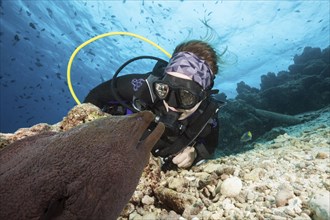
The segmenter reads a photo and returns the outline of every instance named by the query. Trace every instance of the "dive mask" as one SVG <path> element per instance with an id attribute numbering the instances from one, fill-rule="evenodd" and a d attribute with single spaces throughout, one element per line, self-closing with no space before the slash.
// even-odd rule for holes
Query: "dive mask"
<path id="1" fill-rule="evenodd" d="M 194 107 L 197 103 L 203 100 L 207 97 L 207 92 L 197 83 L 191 80 L 184 79 L 180 78 L 167 74 L 166 74 L 162 80 L 156 81 L 153 84 L 154 91 L 158 98 L 165 101 L 172 107 L 180 109 L 190 109 Z"/>

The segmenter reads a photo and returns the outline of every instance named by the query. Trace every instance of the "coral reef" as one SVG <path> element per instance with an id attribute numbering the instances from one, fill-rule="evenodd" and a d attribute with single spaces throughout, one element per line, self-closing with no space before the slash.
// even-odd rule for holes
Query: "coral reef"
<path id="1" fill-rule="evenodd" d="M 227 105 L 222 108 L 219 113 L 220 128 L 219 139 L 219 147 L 216 157 L 222 155 L 228 155 L 233 153 L 242 152 L 252 148 L 249 144 L 261 138 L 270 140 L 274 138 L 278 135 L 284 133 L 282 127 L 303 123 L 317 116 L 313 113 L 310 118 L 305 112 L 318 110 L 329 106 L 330 100 L 330 47 L 323 50 L 319 48 L 305 47 L 303 53 L 294 57 L 294 63 L 288 67 L 288 71 L 281 71 L 277 74 L 273 73 L 269 73 L 261 76 L 261 80 L 260 89 L 251 87 L 243 82 L 237 83 L 237 89 L 238 95 L 233 99 L 227 100 Z M 249 143 L 241 143 L 240 138 L 246 131 L 251 131 L 253 138 Z M 223 93 L 221 97 L 226 97 Z"/>
<path id="2" fill-rule="evenodd" d="M 294 56 L 294 63 L 288 67 L 288 71 L 281 71 L 276 74 L 271 72 L 261 76 L 261 80 L 260 89 L 253 88 L 247 85 L 243 82 L 238 83 L 236 91 L 237 90 L 238 94 L 236 98 L 245 101 L 256 108 L 258 108 L 279 113 L 292 115 L 310 111 L 317 110 L 330 104 L 330 46 L 321 51 L 320 48 L 305 47 L 302 54 Z"/>
<path id="3" fill-rule="evenodd" d="M 330 108 L 320 114 L 316 112 L 317 118 L 303 124 L 283 128 L 284 134 L 279 135 L 271 141 L 255 144 L 252 150 L 239 154 L 227 156 L 208 161 L 202 165 L 194 167 L 190 170 L 169 171 L 165 173 L 159 170 L 158 159 L 152 158 L 141 179 L 139 184 L 130 201 L 122 213 L 120 219 L 201 219 L 205 220 L 230 219 L 329 219 L 330 211 L 330 168 L 329 153 L 330 143 L 329 139 L 330 133 Z"/>
<path id="4" fill-rule="evenodd" d="M 45 123 L 41 123 L 33 126 L 29 128 L 22 128 L 18 129 L 15 133 L 11 134 L 12 133 L 0 133 L 0 149 L 18 140 L 45 132 L 49 131 L 54 132 L 59 132 L 66 131 L 78 125 L 109 115 L 109 114 L 103 112 L 97 107 L 93 105 L 88 103 L 83 103 L 85 104 L 78 105 L 74 107 L 68 112 L 67 116 L 64 117 L 62 121 L 54 125 L 50 125 Z"/>
<path id="5" fill-rule="evenodd" d="M 272 132 L 272 140 L 264 143 L 255 143 L 252 150 L 242 153 L 223 157 L 212 160 L 188 170 L 169 171 L 165 173 L 160 170 L 160 159 L 151 157 L 140 179 L 137 187 L 131 198 L 118 219 L 241 219 L 328 219 L 329 215 L 330 181 L 329 149 L 330 145 L 329 139 L 330 133 L 330 109 L 326 108 L 319 111 L 307 113 L 303 116 L 310 119 L 304 123 L 281 129 L 281 132 Z M 5 142 L 12 142 L 14 138 L 18 139 L 44 131 L 54 131 L 61 132 L 61 121 L 55 125 L 40 124 L 30 128 L 22 129 L 14 134 L 1 134 Z M 76 117 L 78 121 L 70 120 L 76 125 L 86 121 L 83 117 Z M 82 108 L 94 109 L 98 112 L 94 107 L 83 103 Z M 73 111 L 81 111 L 77 106 Z"/>

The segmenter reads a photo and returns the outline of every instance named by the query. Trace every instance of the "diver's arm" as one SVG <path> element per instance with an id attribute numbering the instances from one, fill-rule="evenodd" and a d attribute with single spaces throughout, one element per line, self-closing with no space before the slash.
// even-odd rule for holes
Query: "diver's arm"
<path id="1" fill-rule="evenodd" d="M 212 125 L 208 124 L 204 129 L 202 133 L 210 133 L 204 138 L 199 138 L 194 142 L 193 142 L 192 146 L 188 146 L 184 149 L 172 159 L 172 162 L 181 168 L 188 168 L 196 164 L 204 159 L 210 159 L 215 150 L 216 146 L 217 146 L 218 136 L 217 127 L 212 127 Z"/>
<path id="2" fill-rule="evenodd" d="M 149 72 L 145 74 L 129 74 L 118 77 L 116 81 L 116 88 L 117 94 L 121 100 L 130 103 L 132 102 L 134 94 L 138 91 L 139 88 L 142 88 L 144 81 L 150 74 Z M 90 91 L 86 97 L 83 103 L 91 103 L 97 106 L 102 109 L 105 106 L 111 104 L 111 102 L 117 102 L 115 97 L 111 88 L 112 86 L 112 79 L 102 83 Z"/>
<path id="3" fill-rule="evenodd" d="M 109 80 L 107 81 L 102 83 L 91 90 L 86 97 L 84 101 L 84 103 L 91 103 L 97 106 L 102 109 L 107 103 L 113 99 L 112 93 L 111 90 L 111 80 Z"/>
<path id="4" fill-rule="evenodd" d="M 181 168 L 188 168 L 192 166 L 205 159 L 210 159 L 215 150 L 217 146 L 218 140 L 218 133 L 217 118 L 215 118 L 211 120 L 210 121 L 203 130 L 199 137 L 195 140 L 192 145 L 185 148 L 172 159 L 172 162 Z"/>

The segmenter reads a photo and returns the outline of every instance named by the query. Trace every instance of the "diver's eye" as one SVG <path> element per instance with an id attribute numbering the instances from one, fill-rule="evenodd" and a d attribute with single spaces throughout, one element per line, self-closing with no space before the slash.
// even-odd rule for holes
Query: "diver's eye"
<path id="1" fill-rule="evenodd" d="M 199 97 L 197 97 L 189 91 L 184 89 L 180 89 L 179 92 L 180 100 L 182 105 L 186 107 L 191 107 L 189 106 L 193 107 L 196 103 L 197 105 L 198 98 Z"/>
<path id="2" fill-rule="evenodd" d="M 161 83 L 155 83 L 155 91 L 157 96 L 161 99 L 165 99 L 169 91 L 169 86 L 167 84 Z"/>

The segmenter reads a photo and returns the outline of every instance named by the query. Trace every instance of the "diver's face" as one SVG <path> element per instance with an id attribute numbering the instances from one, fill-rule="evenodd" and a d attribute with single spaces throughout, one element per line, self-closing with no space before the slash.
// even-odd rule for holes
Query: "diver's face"
<path id="1" fill-rule="evenodd" d="M 164 106 L 173 111 L 180 112 L 184 112 L 188 110 L 193 109 L 197 103 L 196 98 L 197 100 L 196 96 L 187 90 L 183 90 L 179 92 L 180 94 L 181 99 L 184 103 L 183 105 L 188 107 L 184 108 L 179 108 L 184 106 L 179 106 L 177 105 L 174 107 L 169 104 L 164 100 Z M 166 74 L 182 79 L 187 80 L 192 82 L 192 79 L 189 77 L 181 73 L 175 72 L 170 72 Z"/>
<path id="2" fill-rule="evenodd" d="M 161 100 L 166 101 L 168 105 L 174 108 L 179 109 L 191 109 L 199 102 L 205 99 L 207 95 L 207 93 L 199 84 L 192 80 L 184 74 L 176 73 L 167 73 L 162 80 L 155 81 L 153 84 L 155 95 Z"/>

